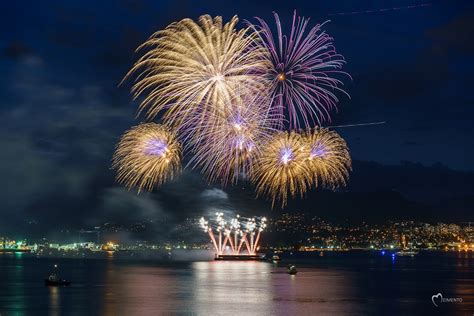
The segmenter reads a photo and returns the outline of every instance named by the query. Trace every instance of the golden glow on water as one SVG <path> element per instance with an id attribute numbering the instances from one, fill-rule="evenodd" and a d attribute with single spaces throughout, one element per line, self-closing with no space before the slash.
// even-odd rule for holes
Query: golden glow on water
<path id="1" fill-rule="evenodd" d="M 199 262 L 193 263 L 192 268 L 194 272 L 194 278 L 195 290 L 193 291 L 194 303 L 193 310 L 198 314 L 214 314 L 219 313 L 219 309 L 225 306 L 225 310 L 244 311 L 259 313 L 262 302 L 272 302 L 271 275 L 271 266 L 265 263 L 257 262 L 215 261 L 213 262 Z"/>
<path id="2" fill-rule="evenodd" d="M 59 288 L 55 286 L 49 286 L 48 289 L 49 293 L 50 315 L 60 315 L 60 297 Z"/>
<path id="3" fill-rule="evenodd" d="M 155 314 L 192 313 L 196 315 L 273 315 L 277 314 L 294 315 L 306 314 L 310 309 L 315 314 L 333 313 L 338 314 L 359 311 L 364 307 L 354 303 L 359 299 L 352 274 L 347 272 L 333 272 L 328 273 L 327 269 L 309 269 L 299 268 L 300 273 L 294 277 L 286 274 L 286 268 L 264 262 L 205 261 L 190 263 L 190 268 L 178 269 L 170 267 L 123 267 L 116 273 L 109 273 L 110 279 L 106 281 L 103 315 L 115 315 L 119 310 L 121 314 Z"/>
<path id="4" fill-rule="evenodd" d="M 469 314 L 474 308 L 473 262 L 474 255 L 471 251 L 435 252 L 429 251 L 412 258 L 402 257 L 391 260 L 390 256 L 352 255 L 348 254 L 332 255 L 297 261 L 298 274 L 292 277 L 286 273 L 286 262 L 281 265 L 262 262 L 223 262 L 213 261 L 187 262 L 151 260 L 84 260 L 60 259 L 54 262 L 47 258 L 37 258 L 9 255 L 0 257 L 0 270 L 3 274 L 0 284 L 0 307 L 5 315 L 68 314 L 91 315 L 167 315 L 171 314 L 210 315 L 382 315 L 387 314 L 387 303 L 391 308 L 390 313 L 399 315 L 423 314 L 431 305 L 431 295 L 441 292 L 446 297 L 461 297 L 464 302 L 443 306 L 439 310 L 441 314 Z M 45 288 L 42 279 L 55 262 L 61 267 L 61 275 L 72 281 L 71 287 Z"/>

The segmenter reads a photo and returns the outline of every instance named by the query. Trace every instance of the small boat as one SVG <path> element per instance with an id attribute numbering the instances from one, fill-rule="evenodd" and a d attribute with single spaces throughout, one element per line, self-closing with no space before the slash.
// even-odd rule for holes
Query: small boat
<path id="1" fill-rule="evenodd" d="M 291 275 L 295 275 L 297 274 L 297 270 L 295 266 L 294 265 L 290 265 L 289 264 L 287 273 Z"/>
<path id="2" fill-rule="evenodd" d="M 396 255 L 399 256 L 408 256 L 413 257 L 418 254 L 418 252 L 411 250 L 403 249 L 405 250 L 403 250 L 396 252 Z"/>
<path id="3" fill-rule="evenodd" d="M 54 265 L 54 269 L 52 273 L 50 274 L 48 278 L 44 279 L 45 285 L 46 286 L 68 286 L 72 283 L 71 282 L 60 278 L 59 276 L 58 267 L 57 265 Z"/>
<path id="4" fill-rule="evenodd" d="M 44 280 L 46 286 L 68 286 L 72 283 L 70 281 L 64 280 L 50 280 L 49 278 Z"/>
<path id="5" fill-rule="evenodd" d="M 276 263 L 277 262 L 281 261 L 281 260 L 280 256 L 276 255 L 273 255 L 271 259 L 272 261 Z"/>

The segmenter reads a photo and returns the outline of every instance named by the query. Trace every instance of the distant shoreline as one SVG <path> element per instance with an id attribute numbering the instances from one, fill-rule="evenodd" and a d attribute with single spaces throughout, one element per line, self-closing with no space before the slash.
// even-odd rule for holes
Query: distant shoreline
<path id="1" fill-rule="evenodd" d="M 30 253 L 33 252 L 29 249 L 0 249 L 0 253 Z"/>

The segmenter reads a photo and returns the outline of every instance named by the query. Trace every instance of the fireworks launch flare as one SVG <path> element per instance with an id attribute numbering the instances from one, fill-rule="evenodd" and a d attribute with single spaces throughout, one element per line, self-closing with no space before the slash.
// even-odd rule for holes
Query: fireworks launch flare
<path id="1" fill-rule="evenodd" d="M 313 173 L 308 162 L 309 152 L 309 148 L 301 135 L 295 132 L 278 132 L 263 149 L 256 161 L 252 178 L 257 190 L 257 195 L 264 195 L 269 196 L 272 200 L 272 206 L 274 206 L 276 201 L 280 200 L 283 208 L 286 205 L 289 194 L 293 198 L 297 195 L 303 196 L 307 189 L 311 186 L 313 179 Z"/>
<path id="2" fill-rule="evenodd" d="M 138 188 L 138 192 L 145 190 L 151 191 L 153 187 L 158 186 L 171 179 L 180 172 L 181 168 L 180 161 L 181 151 L 181 147 L 173 133 L 168 130 L 165 126 L 154 123 L 146 123 L 134 127 L 125 133 L 120 140 L 113 158 L 113 168 L 117 170 L 117 181 L 122 184 L 130 188 L 134 187 Z"/>
<path id="3" fill-rule="evenodd" d="M 348 148 L 346 142 L 336 132 L 321 128 L 309 131 L 303 135 L 304 140 L 309 146 L 309 164 L 314 176 L 314 182 L 316 186 L 320 186 L 332 189 L 345 185 L 351 169 L 351 160 Z"/>
<path id="4" fill-rule="evenodd" d="M 332 38 L 322 30 L 324 24 L 318 24 L 306 32 L 310 20 L 297 16 L 295 10 L 289 36 L 283 33 L 278 13 L 274 13 L 277 29 L 277 35 L 273 34 L 269 25 L 262 18 L 256 18 L 258 23 L 254 25 L 247 22 L 252 28 L 258 32 L 263 44 L 269 50 L 269 67 L 266 71 L 267 76 L 271 83 L 272 88 L 273 110 L 286 115 L 290 123 L 290 128 L 311 127 L 311 123 L 330 120 L 330 110 L 336 107 L 338 100 L 336 92 L 344 92 L 340 87 L 343 83 L 333 75 L 346 74 L 340 70 L 345 62 L 343 56 L 336 52 Z"/>
<path id="5" fill-rule="evenodd" d="M 259 248 L 259 244 L 261 233 L 267 226 L 265 217 L 243 218 L 238 215 L 229 221 L 225 220 L 223 212 L 216 212 L 216 217 L 212 224 L 203 217 L 201 218 L 199 223 L 204 232 L 208 233 L 216 252 L 217 257 L 224 255 L 227 251 L 229 255 L 239 256 L 244 254 L 250 256 L 255 256 Z"/>

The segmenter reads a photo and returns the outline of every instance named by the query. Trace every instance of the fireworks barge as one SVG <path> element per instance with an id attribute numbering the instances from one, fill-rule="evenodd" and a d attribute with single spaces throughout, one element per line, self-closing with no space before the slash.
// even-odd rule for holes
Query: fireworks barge
<path id="1" fill-rule="evenodd" d="M 225 220 L 223 212 L 217 212 L 215 220 L 211 224 L 203 218 L 200 219 L 200 225 L 204 232 L 208 234 L 216 252 L 215 260 L 224 261 L 259 261 L 264 260 L 262 256 L 256 253 L 258 252 L 261 233 L 266 227 L 266 217 L 243 218 L 238 215 L 229 221 Z"/>
<path id="2" fill-rule="evenodd" d="M 259 255 L 220 255 L 216 254 L 215 259 L 215 260 L 220 261 L 261 261 L 264 259 Z"/>

